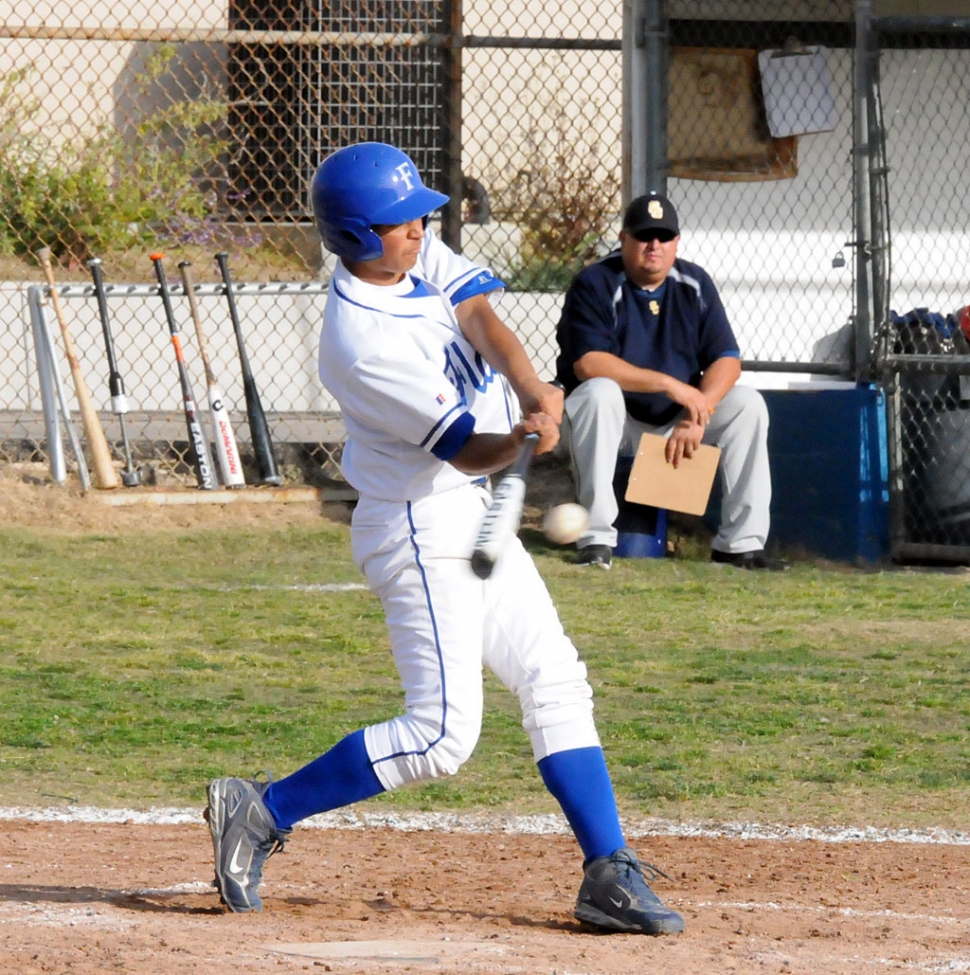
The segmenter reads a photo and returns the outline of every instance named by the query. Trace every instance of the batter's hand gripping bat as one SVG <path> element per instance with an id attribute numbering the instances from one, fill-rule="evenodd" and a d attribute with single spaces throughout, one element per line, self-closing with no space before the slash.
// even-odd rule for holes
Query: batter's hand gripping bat
<path id="1" fill-rule="evenodd" d="M 141 473 L 133 466 L 132 455 L 126 425 L 126 417 L 128 406 L 124 383 L 117 366 L 114 349 L 109 317 L 104 279 L 100 258 L 92 258 L 88 263 L 92 276 L 104 338 L 109 369 L 109 389 L 112 411 L 119 419 L 126 465 L 121 476 L 124 486 L 136 486 L 142 483 Z"/>
<path id="2" fill-rule="evenodd" d="M 50 296 L 59 325 L 72 378 L 88 449 L 91 457 L 96 487 L 107 490 L 117 488 L 119 483 L 117 473 L 113 465 L 109 446 L 88 387 L 83 377 L 55 282 L 51 260 L 51 251 L 47 246 L 37 250 L 37 257 L 43 269 L 48 284 Z"/>
<path id="3" fill-rule="evenodd" d="M 159 284 L 159 292 L 162 300 L 176 358 L 189 440 L 194 449 L 195 457 L 194 464 L 198 485 L 201 489 L 210 490 L 216 489 L 217 485 L 212 465 L 208 444 L 198 417 L 198 409 L 182 350 L 178 325 L 175 318 L 162 261 L 164 256 L 161 252 L 150 255 Z"/>
<path id="4" fill-rule="evenodd" d="M 178 265 L 184 290 L 188 300 L 206 378 L 208 403 L 212 424 L 218 464 L 223 483 L 227 488 L 240 488 L 245 486 L 245 478 L 229 414 L 223 401 L 223 396 L 210 362 L 207 345 L 191 273 L 191 261 L 182 261 Z"/>
<path id="5" fill-rule="evenodd" d="M 268 485 L 279 485 L 283 482 L 276 463 L 271 435 L 245 347 L 228 264 L 228 253 L 220 252 L 215 255 L 225 287 L 225 292 L 238 347 L 246 405 L 247 418 L 260 481 Z"/>
<path id="6" fill-rule="evenodd" d="M 517 534 L 523 509 L 526 485 L 526 475 L 540 437 L 537 433 L 526 434 L 516 459 L 494 491 L 491 503 L 483 518 L 471 557 L 471 565 L 475 575 L 482 579 L 489 578 L 500 555 L 509 538 Z"/>

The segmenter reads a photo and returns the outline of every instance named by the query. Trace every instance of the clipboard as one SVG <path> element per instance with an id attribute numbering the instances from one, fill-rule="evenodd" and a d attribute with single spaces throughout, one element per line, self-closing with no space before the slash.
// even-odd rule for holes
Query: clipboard
<path id="1" fill-rule="evenodd" d="M 667 462 L 664 453 L 667 439 L 657 434 L 643 433 L 631 469 L 625 496 L 625 501 L 696 515 L 703 515 L 706 510 L 721 452 L 720 448 L 702 444 L 690 459 L 683 459 L 677 469 Z"/>
<path id="2" fill-rule="evenodd" d="M 786 47 L 781 51 L 759 51 L 758 62 L 761 73 L 763 98 L 770 133 L 775 138 L 804 135 L 831 131 L 838 124 L 838 113 L 832 93 L 832 81 L 827 62 L 827 49 L 823 47 Z"/>

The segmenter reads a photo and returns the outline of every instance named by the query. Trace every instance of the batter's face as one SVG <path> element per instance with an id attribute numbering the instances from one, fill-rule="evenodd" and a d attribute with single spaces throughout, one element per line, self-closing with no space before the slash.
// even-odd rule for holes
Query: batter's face
<path id="1" fill-rule="evenodd" d="M 351 272 L 367 282 L 385 286 L 398 283 L 415 266 L 424 236 L 424 221 L 422 217 L 410 222 L 396 225 L 376 225 L 372 228 L 382 240 L 383 253 L 380 257 L 370 261 L 348 263 Z"/>
<path id="2" fill-rule="evenodd" d="M 621 255 L 626 275 L 634 285 L 640 288 L 656 288 L 664 281 L 675 261 L 680 236 L 671 236 L 668 231 L 652 231 L 649 239 L 640 240 L 621 230 Z"/>

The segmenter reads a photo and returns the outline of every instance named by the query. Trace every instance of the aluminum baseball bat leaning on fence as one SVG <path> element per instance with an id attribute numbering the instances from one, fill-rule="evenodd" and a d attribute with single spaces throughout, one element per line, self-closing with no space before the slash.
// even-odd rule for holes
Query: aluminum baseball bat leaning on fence
<path id="1" fill-rule="evenodd" d="M 199 420 L 197 403 L 192 388 L 181 345 L 180 332 L 174 313 L 163 264 L 164 255 L 159 252 L 150 255 L 159 284 L 159 292 L 162 300 L 173 347 L 175 352 L 189 441 L 194 450 L 194 467 L 198 484 L 201 489 L 212 490 L 218 487 L 214 472 L 208 444 Z"/>
<path id="2" fill-rule="evenodd" d="M 228 253 L 219 251 L 215 256 L 224 284 L 226 297 L 238 348 L 245 397 L 247 418 L 260 481 L 264 484 L 277 486 L 283 482 L 279 472 L 270 431 L 250 364 L 241 328 L 241 324 L 235 300 L 228 262 Z"/>
<path id="3" fill-rule="evenodd" d="M 130 444 L 127 431 L 126 418 L 128 407 L 127 397 L 123 380 L 118 369 L 111 330 L 103 272 L 100 259 L 94 258 L 88 261 L 92 276 L 103 333 L 109 370 L 109 390 L 112 412 L 118 417 L 119 421 L 125 459 L 125 466 L 121 474 L 122 482 L 125 486 L 139 486 L 142 482 L 142 475 L 134 466 Z"/>
<path id="4" fill-rule="evenodd" d="M 245 477 L 230 417 L 224 399 L 209 358 L 207 341 L 204 332 L 189 261 L 182 261 L 178 265 L 184 290 L 188 301 L 206 378 L 208 403 L 216 449 L 216 456 L 222 481 L 227 488 L 240 488 L 245 486 Z"/>

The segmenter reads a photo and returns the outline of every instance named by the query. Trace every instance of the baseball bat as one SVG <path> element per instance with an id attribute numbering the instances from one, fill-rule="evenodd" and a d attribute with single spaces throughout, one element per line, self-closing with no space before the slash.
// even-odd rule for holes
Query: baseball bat
<path id="1" fill-rule="evenodd" d="M 109 390 L 112 412 L 118 417 L 122 439 L 125 459 L 125 466 L 121 476 L 123 484 L 130 487 L 139 485 L 142 481 L 141 473 L 133 466 L 132 454 L 126 426 L 126 417 L 128 406 L 124 383 L 117 366 L 108 310 L 104 278 L 100 259 L 94 258 L 88 261 L 92 276 L 99 312 L 109 368 Z"/>
<path id="2" fill-rule="evenodd" d="M 59 410 L 76 463 L 83 494 L 91 489 L 91 482 L 86 460 L 78 437 L 68 404 L 54 350 L 54 343 L 47 317 L 38 300 L 34 300 L 29 294 L 28 300 L 31 305 L 31 317 L 35 327 L 35 341 L 38 347 L 38 366 L 43 391 L 44 379 L 44 372 L 39 363 L 43 357 L 54 388 Z M 55 458 L 52 450 L 52 474 L 54 474 Z"/>
<path id="3" fill-rule="evenodd" d="M 490 505 L 483 518 L 471 557 L 471 566 L 476 576 L 483 580 L 489 578 L 508 539 L 517 533 L 524 505 L 526 484 L 525 480 L 539 437 L 535 432 L 526 435 L 515 460 L 495 489 Z"/>
<path id="4" fill-rule="evenodd" d="M 198 409 L 185 362 L 180 339 L 180 331 L 174 314 L 163 265 L 163 253 L 154 253 L 149 256 L 154 266 L 177 364 L 189 441 L 193 445 L 195 456 L 194 465 L 198 486 L 205 490 L 213 490 L 217 487 L 208 446 L 198 415 Z"/>
<path id="5" fill-rule="evenodd" d="M 54 277 L 50 249 L 42 246 L 36 254 L 45 274 L 53 307 L 58 321 L 72 378 L 88 449 L 91 455 L 92 465 L 96 487 L 105 490 L 118 488 L 118 476 L 113 464 L 107 440 L 88 388 L 81 371 Z"/>
<path id="6" fill-rule="evenodd" d="M 206 378 L 208 404 L 213 430 L 217 461 L 224 485 L 228 488 L 245 487 L 245 478 L 229 414 L 223 402 L 223 396 L 212 368 L 191 272 L 191 261 L 182 261 L 178 265 L 184 290 L 187 296 Z"/>
<path id="7" fill-rule="evenodd" d="M 241 329 L 241 325 L 233 293 L 227 252 L 220 252 L 215 255 L 225 287 L 225 291 L 238 348 L 245 397 L 247 417 L 260 481 L 268 485 L 280 485 L 283 481 L 278 469 L 269 427 L 250 365 Z"/>

